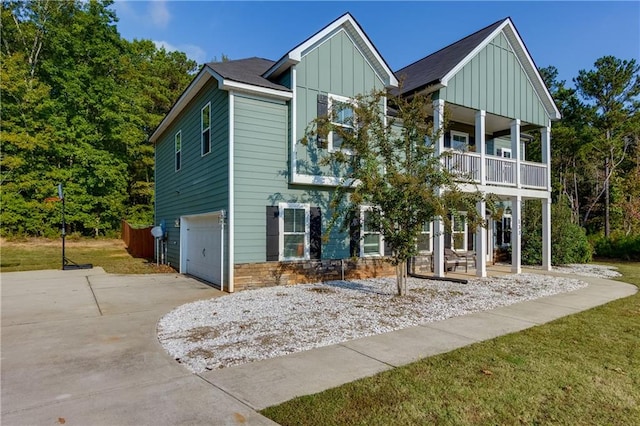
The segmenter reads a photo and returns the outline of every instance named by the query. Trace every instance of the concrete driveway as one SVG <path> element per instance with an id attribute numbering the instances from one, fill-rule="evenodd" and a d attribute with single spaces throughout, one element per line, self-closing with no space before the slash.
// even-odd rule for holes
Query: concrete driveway
<path id="1" fill-rule="evenodd" d="M 161 316 L 175 307 L 194 300 L 222 296 L 220 292 L 192 279 L 176 274 L 138 275 L 107 275 L 100 267 L 90 270 L 68 271 L 36 271 L 1 274 L 1 331 L 1 424 L 6 425 L 147 425 L 203 424 L 218 425 L 255 424 L 275 424 L 199 376 L 192 374 L 168 356 L 157 340 L 156 325 Z"/>

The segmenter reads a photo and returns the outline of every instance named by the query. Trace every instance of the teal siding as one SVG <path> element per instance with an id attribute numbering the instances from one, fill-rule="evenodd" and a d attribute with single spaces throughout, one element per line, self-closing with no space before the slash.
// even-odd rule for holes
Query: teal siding
<path id="1" fill-rule="evenodd" d="M 228 93 L 217 89 L 216 83 L 213 79 L 206 85 L 158 140 L 156 147 L 156 223 L 166 222 L 168 233 L 168 249 L 167 260 L 173 267 L 179 267 L 180 237 L 180 228 L 175 226 L 181 216 L 204 213 L 228 209 Z M 201 157 L 201 128 L 200 117 L 201 109 L 207 102 L 211 102 L 212 142 L 211 153 Z M 181 170 L 176 173 L 174 165 L 174 136 L 177 131 L 182 131 L 182 151 Z"/>
<path id="2" fill-rule="evenodd" d="M 328 207 L 331 194 L 329 191 L 310 187 L 290 186 L 288 182 L 288 164 L 287 149 L 289 142 L 289 129 L 288 125 L 289 109 L 287 105 L 273 101 L 236 95 L 234 99 L 234 134 L 234 163 L 235 251 L 235 263 L 266 262 L 266 206 L 274 206 L 281 202 L 291 202 L 308 203 L 312 206 L 320 207 L 322 212 L 323 232 L 327 227 L 331 214 Z M 348 257 L 349 243 L 346 235 L 333 232 L 329 243 L 323 244 L 322 251 L 323 258 Z"/>
<path id="3" fill-rule="evenodd" d="M 317 116 L 317 94 L 331 94 L 349 97 L 353 97 L 360 94 L 368 94 L 374 89 L 383 89 L 384 83 L 344 31 L 340 30 L 328 40 L 303 56 L 300 63 L 296 65 L 296 144 L 296 156 L 298 168 L 298 173 L 305 174 L 331 176 L 336 174 L 327 167 L 318 167 L 318 160 L 326 154 L 326 150 L 317 150 L 313 144 L 308 147 L 303 145 L 299 142 L 304 136 L 309 125 Z"/>
<path id="4" fill-rule="evenodd" d="M 485 110 L 490 113 L 512 118 L 518 118 L 525 122 L 545 126 L 549 118 L 533 87 L 510 46 L 504 34 L 500 33 L 450 80 L 447 87 L 440 90 L 441 97 L 448 102 L 473 108 Z"/>

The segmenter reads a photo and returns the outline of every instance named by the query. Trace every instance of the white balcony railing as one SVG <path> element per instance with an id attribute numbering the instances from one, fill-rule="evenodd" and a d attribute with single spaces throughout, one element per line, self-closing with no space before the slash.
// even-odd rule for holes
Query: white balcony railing
<path id="1" fill-rule="evenodd" d="M 481 158 L 479 154 L 473 153 L 466 153 L 455 151 L 450 151 L 450 156 L 444 157 L 444 163 L 446 168 L 450 171 L 456 174 L 475 181 L 480 181 L 480 168 Z"/>
<path id="2" fill-rule="evenodd" d="M 520 166 L 521 168 L 521 178 L 522 186 L 527 187 L 545 189 L 547 188 L 547 167 L 545 164 L 528 162 L 521 162 Z"/>
<path id="3" fill-rule="evenodd" d="M 518 162 L 514 159 L 499 157 L 489 155 L 485 157 L 485 179 L 487 184 L 517 187 L 516 170 Z M 480 182 L 481 170 L 481 156 L 477 153 L 450 151 L 450 156 L 446 156 L 443 160 L 445 168 L 454 173 L 462 177 L 468 178 L 476 182 Z M 547 164 L 520 161 L 520 182 L 522 187 L 538 189 L 547 189 Z"/>
<path id="4" fill-rule="evenodd" d="M 486 157 L 486 180 L 488 184 L 498 184 L 506 186 L 516 186 L 516 160 L 498 157 Z"/>

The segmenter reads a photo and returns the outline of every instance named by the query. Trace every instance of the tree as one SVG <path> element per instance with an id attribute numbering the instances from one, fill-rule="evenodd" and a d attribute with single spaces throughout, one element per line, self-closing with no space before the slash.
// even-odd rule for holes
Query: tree
<path id="1" fill-rule="evenodd" d="M 342 139 L 342 149 L 328 155 L 324 162 L 343 172 L 342 184 L 338 187 L 330 205 L 334 213 L 329 228 L 339 224 L 343 230 L 348 230 L 353 221 L 359 219 L 359 206 L 366 205 L 371 207 L 367 227 L 378 230 L 392 249 L 391 262 L 396 266 L 398 295 L 406 295 L 407 261 L 417 254 L 416 242 L 425 224 L 442 217 L 449 226 L 449 216 L 458 217 L 462 211 L 468 212 L 466 218 L 472 228 L 484 223 L 484 218 L 476 212 L 476 203 L 482 198 L 478 192 L 466 193 L 461 192 L 456 182 L 464 177 L 451 173 L 442 167 L 441 156 L 436 155 L 434 145 L 428 142 L 435 140 L 441 134 L 441 130 L 434 130 L 432 122 L 427 114 L 429 98 L 417 94 L 409 100 L 381 91 L 375 91 L 368 95 L 357 96 L 351 103 L 335 105 L 327 116 L 320 117 L 313 123 L 304 142 L 309 143 L 332 132 L 334 139 Z M 384 109 L 385 96 L 396 112 L 396 117 L 389 117 Z"/>
<path id="2" fill-rule="evenodd" d="M 637 97 L 640 93 L 640 67 L 635 60 L 621 60 L 612 56 L 606 56 L 595 61 L 595 69 L 590 71 L 580 70 L 578 77 L 574 79 L 578 92 L 593 109 L 594 114 L 591 118 L 591 125 L 598 131 L 591 147 L 593 153 L 598 155 L 592 160 L 599 160 L 603 167 L 600 171 L 600 187 L 596 189 L 584 216 L 584 222 L 587 222 L 592 211 L 601 198 L 604 198 L 604 233 L 607 238 L 610 234 L 610 195 L 611 183 L 620 165 L 624 162 L 632 141 L 630 124 L 638 121 L 637 113 L 638 101 Z"/>
<path id="3" fill-rule="evenodd" d="M 32 0 L 2 2 L 0 29 L 0 45 L 2 129 L 0 136 L 3 154 L 0 165 L 2 192 L 0 231 L 5 234 L 50 235 L 57 231 L 58 212 L 43 200 L 55 194 L 56 183 L 64 183 L 67 190 L 68 231 L 89 235 L 104 234 L 118 229 L 123 217 L 133 218 L 135 222 L 152 223 L 154 149 L 147 139 L 192 77 L 197 65 L 180 52 L 166 52 L 147 40 L 129 42 L 121 38 L 115 26 L 117 19 L 109 1 Z"/>

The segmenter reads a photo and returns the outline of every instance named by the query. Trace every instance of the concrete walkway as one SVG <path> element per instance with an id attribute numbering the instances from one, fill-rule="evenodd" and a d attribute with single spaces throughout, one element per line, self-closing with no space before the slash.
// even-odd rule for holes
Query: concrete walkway
<path id="1" fill-rule="evenodd" d="M 605 279 L 577 277 L 589 283 L 588 287 L 576 291 L 343 343 L 277 358 L 194 375 L 171 359 L 159 344 L 156 335 L 156 323 L 162 315 L 180 304 L 199 299 L 215 297 L 223 294 L 192 279 L 178 275 L 127 276 L 109 275 L 98 269 L 88 271 L 44 271 L 2 274 L 2 425 L 79 424 L 104 425 L 143 424 L 208 424 L 223 425 L 246 424 L 275 424 L 254 411 L 303 395 L 314 393 L 411 362 L 421 358 L 449 351 L 469 344 L 531 327 L 617 299 L 635 294 L 635 286 Z"/>

